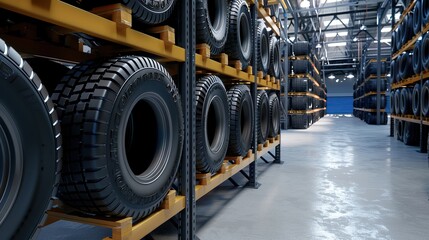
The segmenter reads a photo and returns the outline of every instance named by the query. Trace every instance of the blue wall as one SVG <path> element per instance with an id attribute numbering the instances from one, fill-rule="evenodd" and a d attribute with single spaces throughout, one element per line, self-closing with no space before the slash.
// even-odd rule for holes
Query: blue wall
<path id="1" fill-rule="evenodd" d="M 330 97 L 329 97 L 328 95 L 327 102 L 327 113 L 330 114 L 352 114 L 353 112 L 353 97 L 351 96 Z"/>

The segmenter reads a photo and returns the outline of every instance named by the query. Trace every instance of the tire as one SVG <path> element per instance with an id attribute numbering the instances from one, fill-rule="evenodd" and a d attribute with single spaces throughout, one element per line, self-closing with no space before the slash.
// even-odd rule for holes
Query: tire
<path id="1" fill-rule="evenodd" d="M 395 135 L 394 137 L 399 141 L 403 141 L 403 122 L 404 121 L 395 119 L 394 124 L 394 135 Z"/>
<path id="2" fill-rule="evenodd" d="M 310 98 L 306 96 L 295 96 L 291 98 L 291 106 L 292 110 L 307 110 L 311 109 L 312 104 L 309 103 Z"/>
<path id="3" fill-rule="evenodd" d="M 251 21 L 252 21 L 248 5 L 245 0 L 231 0 L 229 6 L 229 27 L 227 40 L 227 44 L 225 50 L 228 54 L 231 59 L 236 59 L 240 61 L 242 65 L 242 69 L 246 69 L 249 64 L 252 56 L 253 44 L 253 34 Z"/>
<path id="4" fill-rule="evenodd" d="M 372 92 L 376 92 L 377 90 L 377 79 L 371 79 L 367 81 L 365 85 L 365 92 L 367 93 Z M 380 90 L 383 91 L 385 91 L 387 87 L 387 83 L 385 79 L 382 79 L 381 82 Z"/>
<path id="5" fill-rule="evenodd" d="M 250 148 L 252 143 L 254 130 L 253 119 L 253 115 L 254 109 L 249 87 L 245 85 L 235 85 L 227 92 L 230 110 L 230 142 L 227 153 L 230 156 L 245 156 Z"/>
<path id="6" fill-rule="evenodd" d="M 410 88 L 402 88 L 400 96 L 400 113 L 406 115 L 412 113 L 412 89 Z"/>
<path id="7" fill-rule="evenodd" d="M 54 91 L 56 87 L 56 86 L 62 78 L 70 69 L 67 67 L 61 64 L 47 59 L 41 58 L 28 58 L 30 59 L 26 59 L 26 60 L 37 74 L 38 74 L 39 78 L 44 80 L 44 85 L 49 93 L 55 92 Z"/>
<path id="8" fill-rule="evenodd" d="M 391 92 L 390 97 L 390 110 L 391 114 L 396 114 L 395 107 L 395 96 L 394 92 Z"/>
<path id="9" fill-rule="evenodd" d="M 263 72 L 263 73 L 264 78 L 269 69 L 270 65 L 270 40 L 268 32 L 266 27 L 264 21 L 260 20 L 257 22 L 256 43 L 256 62 L 257 70 Z M 280 58 L 278 56 L 278 61 L 279 61 Z M 278 62 L 276 63 L 278 66 Z"/>
<path id="10" fill-rule="evenodd" d="M 418 146 L 420 142 L 420 126 L 417 124 L 412 123 L 410 122 L 404 121 L 403 124 L 403 141 L 405 145 L 414 146 Z"/>
<path id="11" fill-rule="evenodd" d="M 162 2 L 163 4 L 158 3 L 161 1 L 153 1 L 131 0 L 69 0 L 64 1 L 77 6 L 89 10 L 95 7 L 100 6 L 104 6 L 109 4 L 118 3 L 118 2 L 123 4 L 132 10 L 132 14 L 133 18 L 140 22 L 144 24 L 158 24 L 163 22 L 168 19 L 171 15 L 173 11 L 176 0 L 167 0 Z"/>
<path id="12" fill-rule="evenodd" d="M 377 96 L 375 95 L 369 95 L 371 96 L 366 97 L 367 104 L 366 108 L 372 109 L 376 109 L 377 107 Z M 380 102 L 380 107 L 381 109 L 385 109 L 386 105 L 386 99 L 385 95 L 381 95 Z"/>
<path id="13" fill-rule="evenodd" d="M 415 43 L 415 46 L 413 50 L 413 57 L 412 55 L 413 61 L 413 68 L 414 74 L 420 74 L 422 70 L 422 63 L 421 46 L 421 42 L 420 40 Z"/>
<path id="14" fill-rule="evenodd" d="M 125 56 L 97 62 L 83 63 L 74 67 L 61 81 L 53 95 L 56 102 L 64 133 L 64 165 L 58 195 L 63 202 L 83 212 L 105 216 L 131 217 L 135 220 L 147 215 L 158 207 L 169 190 L 175 178 L 181 156 L 183 141 L 183 119 L 180 96 L 176 87 L 167 71 L 157 62 L 148 58 L 132 56 Z M 147 160 L 141 161 L 142 152 Z"/>
<path id="15" fill-rule="evenodd" d="M 270 122 L 269 121 L 270 106 L 268 100 L 268 96 L 265 90 L 260 90 L 257 92 L 256 105 L 256 110 L 257 108 L 256 115 L 256 123 L 257 143 L 259 144 L 263 143 L 267 140 L 268 136 L 269 126 Z"/>
<path id="16" fill-rule="evenodd" d="M 228 1 L 226 0 L 197 0 L 196 5 L 196 35 L 198 43 L 206 43 L 210 46 L 210 50 L 211 54 L 216 55 L 221 53 L 226 43 L 229 26 Z"/>
<path id="17" fill-rule="evenodd" d="M 395 110 L 396 114 L 401 114 L 400 105 L 401 93 L 400 89 L 397 89 L 395 92 Z"/>
<path id="18" fill-rule="evenodd" d="M 280 126 L 279 122 L 280 116 L 280 102 L 278 97 L 276 93 L 274 92 L 269 95 L 269 126 L 268 137 L 272 138 L 277 136 L 280 132 Z"/>
<path id="19" fill-rule="evenodd" d="M 309 42 L 305 41 L 301 41 L 299 42 L 295 42 L 293 46 L 294 55 L 296 56 L 309 55 L 310 53 L 310 46 Z"/>
<path id="20" fill-rule="evenodd" d="M 306 74 L 308 73 L 310 68 L 310 64 L 308 60 L 295 60 L 293 61 L 292 62 L 293 70 L 294 74 Z"/>
<path id="21" fill-rule="evenodd" d="M 420 96 L 421 88 L 419 83 L 418 83 L 414 86 L 412 94 L 412 111 L 415 116 L 420 116 Z"/>
<path id="22" fill-rule="evenodd" d="M 276 78 L 280 78 L 281 70 L 284 67 L 280 65 L 282 64 L 280 57 L 280 42 L 274 34 L 273 34 L 270 39 L 269 48 L 270 55 L 270 59 L 269 74 L 275 77 Z"/>
<path id="23" fill-rule="evenodd" d="M 413 14 L 413 31 L 414 35 L 416 35 L 420 32 L 422 28 L 420 27 L 422 26 L 421 19 L 421 5 L 420 1 L 417 1 L 414 7 Z"/>
<path id="24" fill-rule="evenodd" d="M 310 126 L 309 119 L 306 113 L 301 115 L 291 115 L 291 128 L 294 129 L 308 129 Z"/>
<path id="25" fill-rule="evenodd" d="M 290 83 L 291 87 L 290 92 L 309 92 L 311 88 L 310 86 L 311 82 L 308 78 L 292 78 L 291 80 L 290 78 Z"/>
<path id="26" fill-rule="evenodd" d="M 391 78 L 391 84 L 395 83 L 397 82 L 397 78 L 396 77 L 397 75 L 396 70 L 397 72 L 396 66 L 396 62 L 395 60 L 391 60 L 390 68 Z"/>
<path id="27" fill-rule="evenodd" d="M 392 43 L 391 47 L 392 45 L 392 53 L 396 53 L 398 50 L 396 46 L 398 39 L 397 35 L 397 31 L 393 31 L 392 34 L 391 43 Z"/>
<path id="28" fill-rule="evenodd" d="M 428 71 L 429 69 L 429 33 L 426 33 L 423 38 L 421 42 L 421 46 L 422 66 L 424 69 Z"/>
<path id="29" fill-rule="evenodd" d="M 403 44 L 402 41 L 402 34 L 403 30 L 402 28 L 402 24 L 400 24 L 397 29 L 396 32 L 397 33 L 396 36 L 396 49 L 397 51 L 401 50 Z"/>
<path id="30" fill-rule="evenodd" d="M 412 77 L 411 76 L 413 72 L 413 60 L 412 56 L 410 56 L 409 52 L 404 52 L 406 53 L 402 54 L 399 65 L 399 72 L 401 80 L 404 80 L 410 77 Z"/>
<path id="31" fill-rule="evenodd" d="M 423 1 L 422 2 L 422 17 L 421 22 L 422 20 L 422 25 L 423 27 L 426 26 L 427 23 L 429 23 L 429 2 Z"/>
<path id="32" fill-rule="evenodd" d="M 62 139 L 56 111 L 46 89 L 42 84 L 38 76 L 13 48 L 6 45 L 4 41 L 0 38 L 0 149 L 0 230 L 2 239 L 29 239 L 36 235 L 37 227 L 46 217 L 45 210 L 50 208 L 52 196 L 56 193 L 62 154 Z"/>
<path id="33" fill-rule="evenodd" d="M 407 14 L 407 15 L 402 23 L 402 35 L 401 33 L 402 41 L 401 39 L 402 45 L 404 45 L 412 38 L 413 34 L 413 18 L 411 14 Z"/>
<path id="34" fill-rule="evenodd" d="M 228 148 L 229 136 L 229 130 L 230 126 L 229 121 L 229 112 L 228 99 L 225 88 L 220 78 L 214 75 L 210 75 L 201 78 L 197 83 L 196 88 L 196 170 L 203 173 L 216 173 L 221 167 Z"/>
<path id="35" fill-rule="evenodd" d="M 400 61 L 402 57 L 400 56 L 402 55 L 399 55 L 395 62 L 395 74 L 396 82 L 400 82 L 401 81 L 400 72 Z"/>
<path id="36" fill-rule="evenodd" d="M 421 94 L 421 101 L 422 105 L 421 109 L 423 116 L 428 117 L 429 117 L 429 81 L 427 81 L 423 84 Z"/>

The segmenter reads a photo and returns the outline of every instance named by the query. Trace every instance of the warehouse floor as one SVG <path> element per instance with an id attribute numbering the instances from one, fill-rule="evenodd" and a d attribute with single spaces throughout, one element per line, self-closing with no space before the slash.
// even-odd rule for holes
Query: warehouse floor
<path id="1" fill-rule="evenodd" d="M 307 130 L 289 130 L 282 133 L 282 155 L 283 165 L 269 165 L 258 160 L 258 181 L 262 184 L 258 190 L 234 186 L 227 182 L 197 202 L 197 237 L 202 240 L 268 239 L 272 240 L 295 239 L 426 239 L 429 234 L 429 172 L 427 155 L 417 152 L 418 147 L 409 147 L 400 142 L 388 137 L 389 126 L 371 126 L 355 118 L 343 118 L 325 117 Z M 60 221 L 43 229 L 38 239 L 100 239 L 110 234 L 109 230 Z M 153 234 L 154 239 L 176 239 L 178 235 L 170 234 L 175 231 L 171 224 L 167 223 Z M 237 176 L 235 181 L 242 182 L 241 178 Z"/>

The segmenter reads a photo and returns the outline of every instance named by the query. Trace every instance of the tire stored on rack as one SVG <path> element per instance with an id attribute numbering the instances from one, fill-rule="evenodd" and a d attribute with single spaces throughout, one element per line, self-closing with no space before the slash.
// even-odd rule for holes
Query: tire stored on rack
<path id="1" fill-rule="evenodd" d="M 310 97 L 306 96 L 295 96 L 291 97 L 291 110 L 307 110 L 312 109 L 312 102 Z"/>
<path id="2" fill-rule="evenodd" d="M 267 29 L 263 20 L 258 20 L 257 24 L 256 41 L 256 56 L 257 70 L 263 72 L 263 76 L 265 76 L 269 69 L 270 65 L 270 48 L 269 35 Z M 277 64 L 277 67 L 279 65 L 278 61 L 280 60 L 279 56 L 277 62 L 276 62 L 272 64 Z"/>
<path id="3" fill-rule="evenodd" d="M 416 116 L 420 116 L 420 97 L 421 87 L 419 83 L 416 83 L 413 89 L 412 96 L 412 110 L 414 115 Z"/>
<path id="4" fill-rule="evenodd" d="M 391 60 L 390 66 L 391 80 L 391 84 L 394 83 L 398 82 L 397 81 L 396 77 L 397 75 L 396 70 L 397 72 L 395 60 Z"/>
<path id="5" fill-rule="evenodd" d="M 231 88 L 227 93 L 228 97 L 230 113 L 230 143 L 228 149 L 227 154 L 231 156 L 245 156 L 250 148 L 252 143 L 254 130 L 253 119 L 253 104 L 251 95 L 249 87 L 245 85 L 236 85 Z"/>
<path id="6" fill-rule="evenodd" d="M 242 65 L 242 69 L 246 69 L 249 64 L 252 56 L 253 46 L 253 41 L 252 21 L 250 13 L 248 3 L 244 0 L 231 0 L 229 6 L 229 27 L 227 40 L 227 44 L 225 50 L 228 54 L 231 59 L 236 59 L 240 61 Z"/>
<path id="7" fill-rule="evenodd" d="M 276 93 L 274 92 L 269 95 L 269 126 L 268 137 L 272 137 L 271 138 L 275 137 L 279 134 L 280 130 L 280 126 L 279 122 L 280 116 L 280 102 L 278 97 Z"/>
<path id="8" fill-rule="evenodd" d="M 270 108 L 268 100 L 268 96 L 265 90 L 260 90 L 257 92 L 256 105 L 256 110 L 257 108 L 256 115 L 256 123 L 257 143 L 259 144 L 263 143 L 267 140 L 268 136 L 269 126 L 269 113 Z"/>
<path id="9" fill-rule="evenodd" d="M 275 35 L 273 33 L 270 39 L 269 48 L 270 63 L 269 68 L 269 74 L 275 77 L 275 78 L 279 78 L 283 68 L 281 60 L 280 49 L 280 42 Z"/>
<path id="10" fill-rule="evenodd" d="M 229 27 L 228 0 L 197 0 L 196 5 L 196 35 L 198 43 L 207 43 L 210 47 L 210 51 L 212 55 L 220 54 L 224 47 L 227 40 L 227 36 Z"/>
<path id="11" fill-rule="evenodd" d="M 422 8 L 421 6 L 422 12 L 422 17 L 421 22 L 422 20 L 422 26 L 426 26 L 427 23 L 429 23 L 429 2 L 425 1 L 422 1 Z"/>
<path id="12" fill-rule="evenodd" d="M 413 146 L 417 146 L 419 144 L 420 140 L 420 126 L 417 124 L 406 121 L 404 121 L 403 124 L 403 141 L 405 145 Z"/>
<path id="13" fill-rule="evenodd" d="M 401 80 L 404 80 L 410 77 L 413 73 L 413 57 L 409 55 L 411 54 L 409 52 L 405 52 L 405 53 L 401 55 L 399 66 L 399 72 Z"/>
<path id="14" fill-rule="evenodd" d="M 401 113 L 400 106 L 401 93 L 400 89 L 398 89 L 393 93 L 395 94 L 394 99 L 395 97 L 395 110 L 396 114 L 400 114 Z"/>
<path id="15" fill-rule="evenodd" d="M 229 140 L 229 131 L 230 127 L 229 120 L 229 112 L 228 99 L 225 88 L 220 78 L 213 75 L 209 75 L 199 79 L 196 86 L 196 167 L 199 172 L 208 173 L 216 173 L 221 167 L 227 151 Z"/>
<path id="16" fill-rule="evenodd" d="M 396 113 L 395 108 L 395 95 L 393 91 L 392 91 L 390 95 L 390 108 L 391 114 L 395 114 Z"/>
<path id="17" fill-rule="evenodd" d="M 422 70 L 422 63 L 421 46 L 421 42 L 419 39 L 415 44 L 413 51 L 413 68 L 414 74 L 420 74 Z"/>
<path id="18" fill-rule="evenodd" d="M 402 41 L 401 39 L 402 45 L 404 45 L 412 38 L 413 34 L 413 17 L 411 13 L 407 14 L 403 21 L 401 25 L 402 29 L 401 27 L 402 34 L 401 32 Z"/>
<path id="19" fill-rule="evenodd" d="M 175 178 L 181 156 L 183 141 L 183 120 L 180 97 L 177 89 L 169 74 L 160 64 L 149 58 L 133 56 L 125 56 L 102 61 L 83 63 L 74 67 L 61 81 L 53 95 L 61 120 L 64 137 L 64 163 L 58 195 L 66 204 L 82 211 L 100 215 L 119 216 L 128 216 L 137 219 L 147 215 L 158 207 L 170 188 Z"/>
<path id="20" fill-rule="evenodd" d="M 419 1 L 417 1 L 414 7 L 413 14 L 413 31 L 414 35 L 417 35 L 421 30 L 422 23 L 421 18 L 421 2 Z"/>
<path id="21" fill-rule="evenodd" d="M 394 122 L 394 136 L 397 140 L 402 141 L 403 141 L 403 121 L 401 120 L 395 119 Z"/>
<path id="22" fill-rule="evenodd" d="M 421 58 L 422 63 L 422 67 L 426 70 L 429 70 L 429 33 L 426 33 L 423 37 L 421 41 L 421 52 L 422 60 Z"/>
<path id="23" fill-rule="evenodd" d="M 423 116 L 428 117 L 429 117 L 429 82 L 427 79 L 423 85 L 422 87 L 421 96 L 420 95 L 421 99 L 422 106 L 421 108 Z"/>
<path id="24" fill-rule="evenodd" d="M 400 110 L 401 114 L 408 114 L 412 113 L 412 93 L 413 89 L 411 88 L 402 88 L 400 95 Z"/>
<path id="25" fill-rule="evenodd" d="M 292 64 L 294 74 L 307 74 L 311 68 L 310 62 L 307 60 L 295 60 L 291 62 Z"/>
<path id="26" fill-rule="evenodd" d="M 118 2 L 123 4 L 132 10 L 133 18 L 142 23 L 147 24 L 158 24 L 163 22 L 169 18 L 173 11 L 176 0 L 151 1 L 133 0 L 63 0 L 69 3 L 89 10 L 95 7 L 100 6 L 104 6 L 109 4 L 118 3 Z"/>
<path id="27" fill-rule="evenodd" d="M 307 78 L 291 78 L 290 81 L 290 92 L 311 92 L 311 90 L 312 90 L 310 86 L 312 82 Z"/>
<path id="28" fill-rule="evenodd" d="M 306 115 L 308 114 L 300 114 L 298 115 L 289 115 L 291 116 L 290 121 L 291 119 L 291 128 L 294 129 L 305 129 L 309 128 L 310 125 L 308 116 Z"/>
<path id="29" fill-rule="evenodd" d="M 55 193 L 59 175 L 60 162 L 62 154 L 60 129 L 56 111 L 47 91 L 28 63 L 24 61 L 21 57 L 12 47 L 8 47 L 2 39 L 0 39 L 0 230 L 2 239 L 30 239 L 35 233 L 39 224 L 46 216 L 45 211 L 50 205 L 52 197 Z"/>
<path id="30" fill-rule="evenodd" d="M 293 46 L 294 55 L 296 56 L 309 55 L 310 51 L 310 43 L 307 41 L 299 41 L 294 43 Z"/>

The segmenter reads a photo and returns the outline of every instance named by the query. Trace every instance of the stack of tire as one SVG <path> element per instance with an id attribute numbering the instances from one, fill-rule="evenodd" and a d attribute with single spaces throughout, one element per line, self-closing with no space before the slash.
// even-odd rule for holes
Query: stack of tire
<path id="1" fill-rule="evenodd" d="M 421 30 L 425 29 L 429 23 L 429 4 L 425 1 L 416 1 L 413 9 L 405 17 L 403 21 L 399 26 L 392 34 L 392 54 L 399 55 L 391 64 L 391 79 L 392 89 L 390 98 L 391 102 L 391 113 L 395 116 L 400 116 L 401 120 L 395 118 L 393 122 L 394 137 L 408 145 L 418 145 L 420 141 L 420 125 L 411 121 L 403 120 L 402 119 L 420 119 L 420 116 L 429 117 L 429 83 L 428 79 L 410 84 L 406 82 L 412 77 L 420 78 L 421 73 L 429 71 L 429 34 Z M 412 39 L 416 39 L 412 50 L 402 52 L 403 46 Z M 418 39 L 414 36 L 422 34 L 422 37 Z"/>
<path id="2" fill-rule="evenodd" d="M 384 76 L 387 74 L 388 64 L 385 62 L 383 62 L 378 66 L 377 62 L 370 61 L 366 66 L 362 74 L 360 74 L 357 80 L 353 86 L 354 90 L 353 94 L 354 100 L 353 105 L 354 109 L 353 112 L 354 116 L 359 118 L 364 121 L 368 124 L 377 124 L 377 87 L 378 81 L 380 81 L 380 92 L 384 92 L 380 96 L 380 109 L 385 111 L 387 99 L 384 93 L 387 89 L 388 79 Z M 387 124 L 387 112 L 380 112 L 380 124 L 384 125 Z M 378 80 L 377 76 L 378 68 L 380 66 L 380 73 L 382 77 Z"/>
<path id="3" fill-rule="evenodd" d="M 289 77 L 288 92 L 290 93 L 288 98 L 289 106 L 289 117 L 290 123 L 289 127 L 293 129 L 307 129 L 325 115 L 326 101 L 326 85 L 321 81 L 320 72 L 320 64 L 316 57 L 312 52 L 309 42 L 303 41 L 291 44 L 291 56 L 295 56 L 298 58 L 291 58 L 290 65 L 290 72 L 293 74 Z M 307 111 L 311 111 L 311 113 L 307 113 Z M 311 62 L 306 59 L 311 59 Z M 314 66 L 310 63 L 313 62 Z"/>
<path id="4" fill-rule="evenodd" d="M 181 97 L 175 82 L 165 68 L 158 62 L 147 57 L 132 55 L 107 58 L 80 63 L 69 69 L 57 63 L 41 59 L 29 59 L 30 65 L 13 49 L 0 39 L 1 88 L 2 102 L 0 106 L 0 142 L 3 167 L 2 172 L 0 207 L 2 211 L 0 230 L 4 239 L 30 239 L 36 230 L 55 194 L 66 204 L 85 214 L 105 216 L 128 217 L 138 220 L 154 211 L 161 203 L 175 182 L 184 143 L 184 120 Z M 198 78 L 195 95 L 196 105 L 196 161 L 197 171 L 205 173 L 216 173 L 220 168 L 226 155 L 245 156 L 251 147 L 254 136 L 259 143 L 279 134 L 280 105 L 277 91 L 268 92 L 259 90 L 254 103 L 248 85 L 225 86 L 219 77 L 209 74 Z M 209 44 L 213 54 L 220 53 L 227 45 L 227 52 L 246 66 L 250 63 L 253 48 L 252 23 L 248 6 L 245 0 L 198 0 L 197 5 L 197 15 L 198 41 Z M 256 39 L 258 47 L 255 62 L 259 70 L 280 78 L 280 46 L 277 37 L 269 35 L 264 24 L 259 21 Z M 134 19 L 143 25 L 158 24 L 167 20 L 172 13 L 176 1 L 166 1 L 161 4 L 155 1 L 122 0 L 121 2 L 132 9 Z M 106 1 L 68 0 L 72 4 L 87 9 L 106 4 Z M 256 126 L 252 123 L 255 116 Z M 17 162 L 8 159 L 17 158 Z"/>

